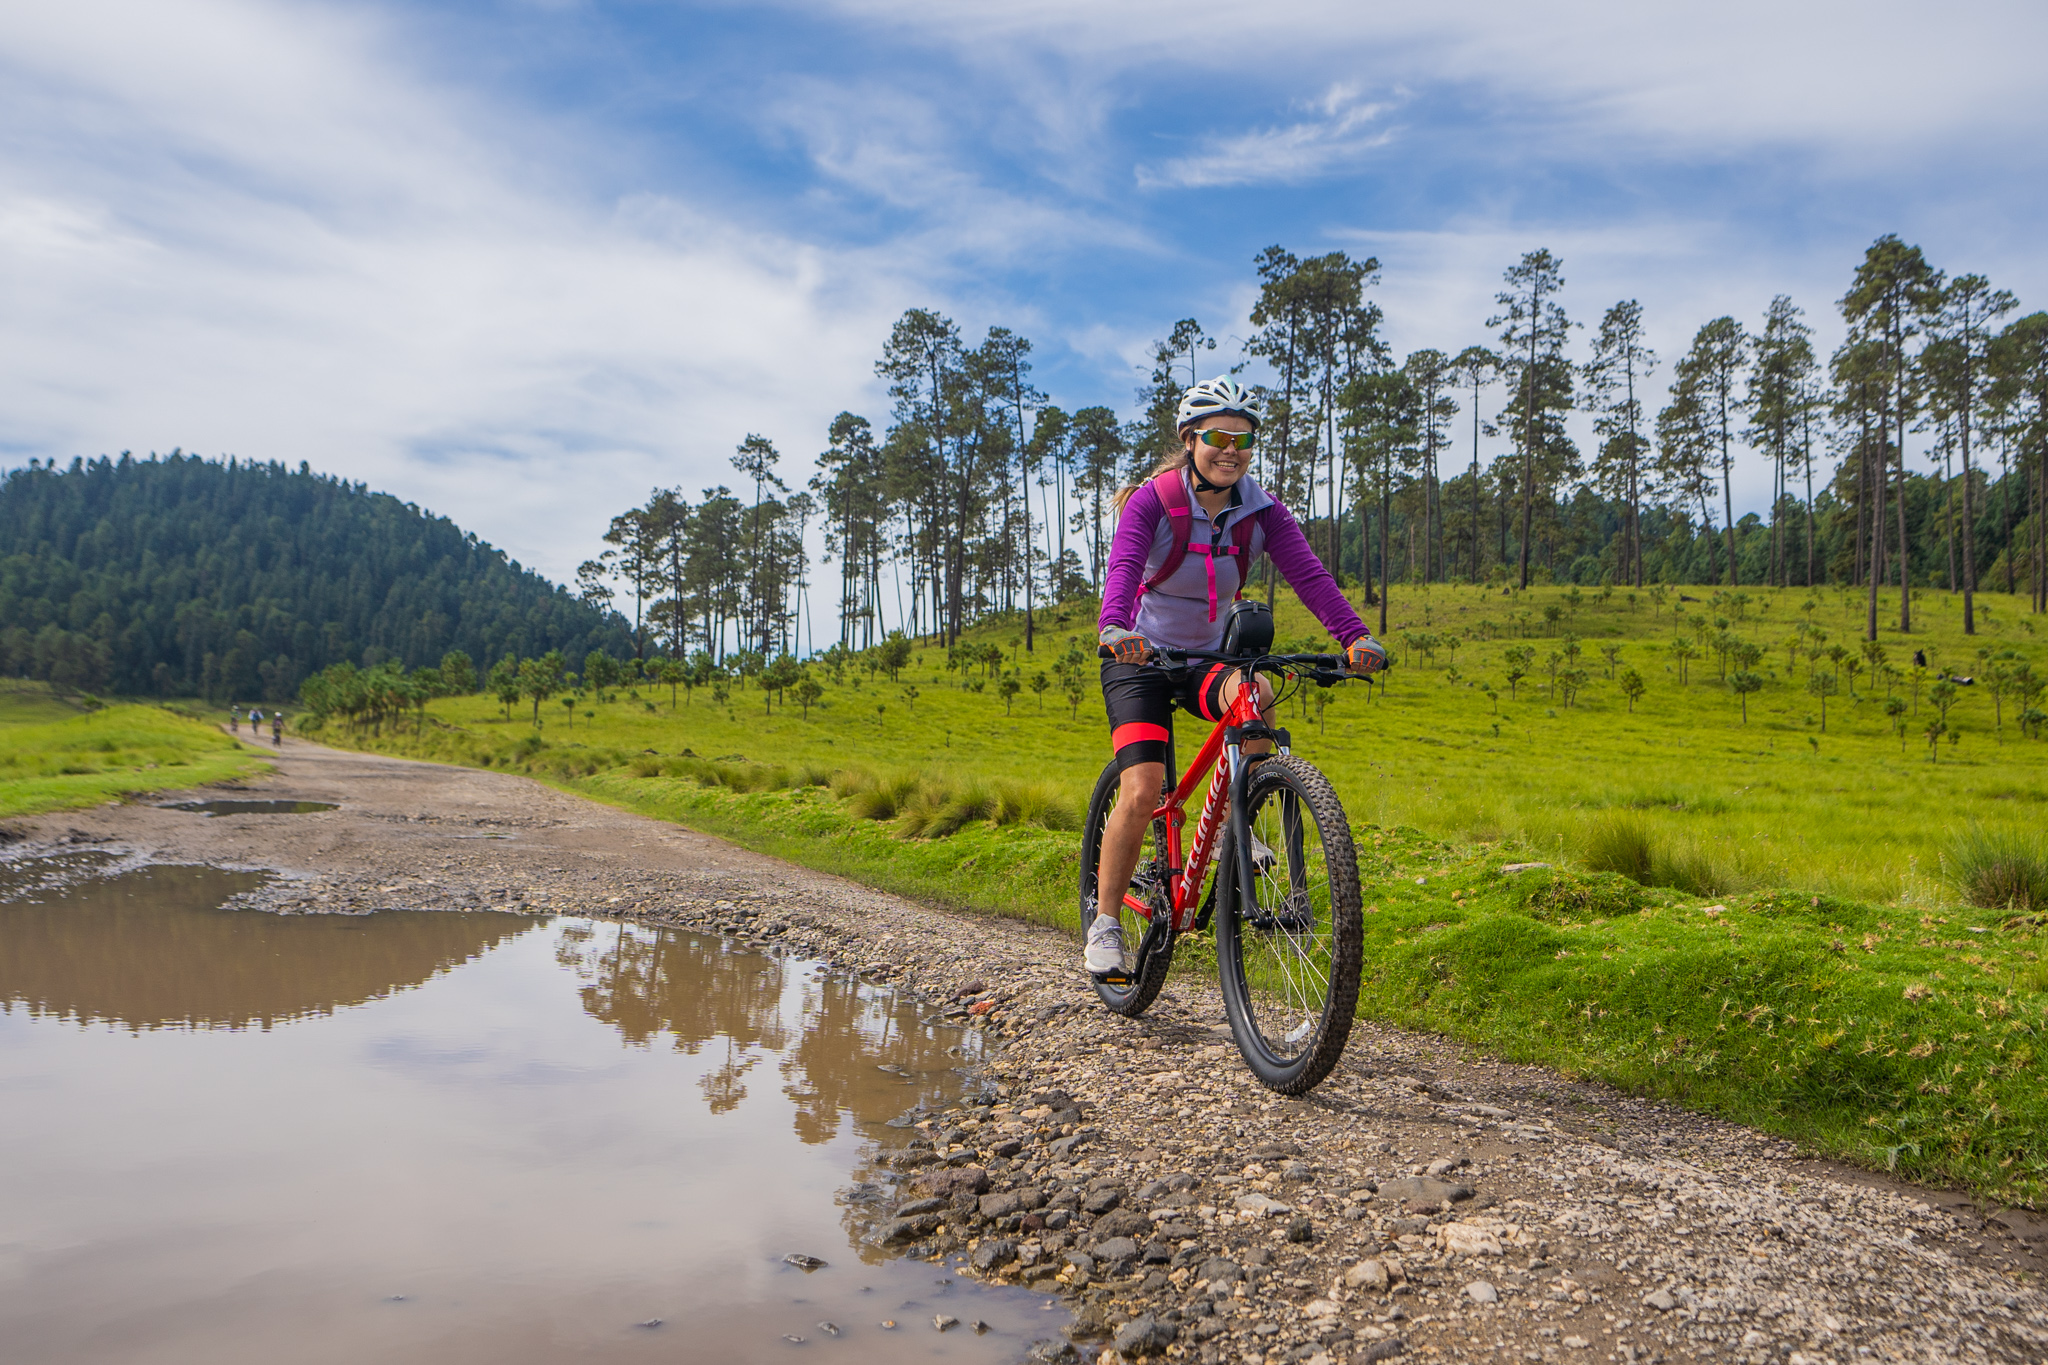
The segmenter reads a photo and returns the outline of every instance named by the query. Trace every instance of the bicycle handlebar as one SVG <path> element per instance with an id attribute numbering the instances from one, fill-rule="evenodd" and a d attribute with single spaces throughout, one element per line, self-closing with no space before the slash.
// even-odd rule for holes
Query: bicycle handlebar
<path id="1" fill-rule="evenodd" d="M 1362 679 L 1369 676 L 1349 672 L 1344 655 L 1318 654 L 1281 654 L 1229 655 L 1218 652 L 1199 650 L 1180 650 L 1156 645 L 1151 659 L 1144 666 L 1163 668 L 1180 667 L 1191 661 L 1218 662 L 1248 667 L 1254 672 L 1279 672 L 1291 667 L 1308 668 L 1319 682 L 1328 674 L 1338 679 Z M 1114 655 L 1105 647 L 1098 646 L 1098 654 L 1105 659 Z M 1390 657 L 1381 672 L 1392 669 L 1394 660 Z"/>

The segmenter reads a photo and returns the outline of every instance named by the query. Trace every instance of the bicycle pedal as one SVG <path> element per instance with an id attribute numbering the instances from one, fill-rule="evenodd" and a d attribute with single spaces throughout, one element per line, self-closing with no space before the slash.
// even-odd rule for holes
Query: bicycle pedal
<path id="1" fill-rule="evenodd" d="M 1121 970 L 1092 974 L 1095 980 L 1104 984 L 1121 989 L 1132 985 L 1135 979 L 1131 974 Z"/>

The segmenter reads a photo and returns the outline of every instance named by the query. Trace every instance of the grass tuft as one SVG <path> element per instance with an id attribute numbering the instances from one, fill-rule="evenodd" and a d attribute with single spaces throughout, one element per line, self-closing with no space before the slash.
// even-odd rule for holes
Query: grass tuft
<path id="1" fill-rule="evenodd" d="M 1643 885 L 1655 885 L 1656 840 L 1646 823 L 1639 818 L 1611 812 L 1595 820 L 1588 830 L 1583 857 L 1584 864 L 1593 871 L 1621 874 Z"/>
<path id="2" fill-rule="evenodd" d="M 2048 909 L 2048 843 L 2035 831 L 1974 825 L 1952 836 L 1942 853 L 1941 866 L 1948 883 L 1970 904 L 1987 909 L 2011 909 L 2026 912 Z"/>
<path id="3" fill-rule="evenodd" d="M 1691 834 L 1672 835 L 1654 828 L 1643 816 L 1612 810 L 1596 818 L 1585 830 L 1580 861 L 1592 871 L 1620 874 L 1644 886 L 1664 887 L 1699 896 L 1722 896 L 1744 890 L 1754 883 L 1729 849 L 1713 847 Z"/>

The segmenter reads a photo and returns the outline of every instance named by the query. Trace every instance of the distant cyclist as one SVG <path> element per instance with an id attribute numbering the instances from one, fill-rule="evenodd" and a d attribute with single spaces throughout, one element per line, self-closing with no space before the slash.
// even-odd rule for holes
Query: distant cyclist
<path id="1" fill-rule="evenodd" d="M 271 732 L 274 746 L 281 749 L 282 737 L 282 717 L 280 712 L 274 710 L 271 714 Z"/>
<path id="2" fill-rule="evenodd" d="M 1220 605 L 1236 598 L 1258 556 L 1266 555 L 1333 638 L 1344 643 L 1347 667 L 1363 675 L 1384 667 L 1387 656 L 1306 541 L 1290 511 L 1245 473 L 1262 412 L 1247 389 L 1228 377 L 1199 382 L 1184 393 L 1175 415 L 1179 445 L 1166 454 L 1146 482 L 1117 493 L 1119 517 L 1106 573 L 1098 640 L 1114 657 L 1102 665 L 1102 684 L 1122 786 L 1104 833 L 1097 886 L 1126 888 L 1139 861 L 1146 824 L 1160 794 L 1174 705 L 1212 722 L 1224 715 L 1242 684 L 1221 664 L 1177 673 L 1143 666 L 1156 648 L 1216 652 L 1226 630 Z M 1101 905 L 1086 930 L 1085 968 L 1099 975 L 1122 967 L 1124 951 L 1116 904 Z M 1272 685 L 1259 679 L 1261 709 L 1272 704 Z"/>

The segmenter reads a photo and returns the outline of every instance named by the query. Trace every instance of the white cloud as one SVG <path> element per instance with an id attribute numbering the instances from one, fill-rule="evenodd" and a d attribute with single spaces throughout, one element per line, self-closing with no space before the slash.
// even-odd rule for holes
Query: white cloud
<path id="1" fill-rule="evenodd" d="M 1205 139 L 1199 150 L 1152 167 L 1138 167 L 1137 182 L 1147 188 L 1192 188 L 1276 182 L 1296 183 L 1353 166 L 1364 153 L 1386 144 L 1395 135 L 1392 129 L 1379 126 L 1389 104 L 1362 102 L 1355 86 L 1335 85 L 1306 110 L 1312 117 L 1284 125 Z"/>
<path id="2" fill-rule="evenodd" d="M 1134 66 L 1306 80 L 1349 79 L 1384 88 L 1403 83 L 1467 86 L 1515 117 L 1591 125 L 1622 136 L 1726 152 L 1731 144 L 1818 145 L 1875 157 L 1948 144 L 1960 136 L 2024 146 L 2048 119 L 2048 90 L 2038 78 L 2038 55 L 2048 44 L 2048 9 L 2027 0 L 1958 0 L 1932 11 L 1919 0 L 1728 0 L 1680 5 L 1621 0 L 1567 0 L 1535 7 L 1519 0 L 1481 0 L 1454 7 L 1357 3 L 1353 0 L 1280 0 L 1251 10 L 1233 0 L 1019 0 L 1003 5 L 961 5 L 949 0 L 802 0 L 801 9 L 828 9 L 897 29 L 923 43 L 948 43 L 962 58 L 999 72 L 1025 53 L 1051 53 L 1105 83 Z M 1203 95 L 1205 117 L 1219 101 Z"/>
<path id="3" fill-rule="evenodd" d="M 911 291 L 887 254 L 824 250 L 653 194 L 605 203 L 541 157 L 554 135 L 514 109 L 485 108 L 406 76 L 388 31 L 320 9 L 207 0 L 177 6 L 85 0 L 67 6 L 15 8 L 0 29 L 0 245 L 0 423 L 0 446 L 15 458 L 171 448 L 310 462 L 432 506 L 557 576 L 590 551 L 607 518 L 655 485 L 729 480 L 730 449 L 751 429 L 771 435 L 793 465 L 806 466 L 833 411 L 875 399 L 871 357 Z"/>

